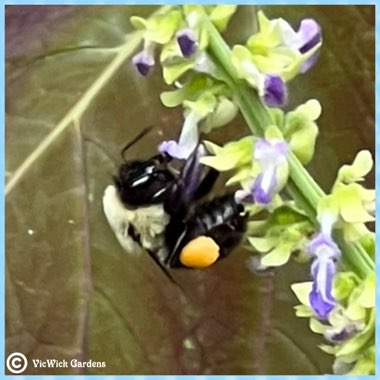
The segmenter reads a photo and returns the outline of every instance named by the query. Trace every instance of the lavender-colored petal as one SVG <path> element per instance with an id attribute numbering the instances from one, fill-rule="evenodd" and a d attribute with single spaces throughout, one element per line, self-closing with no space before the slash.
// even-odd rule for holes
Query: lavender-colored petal
<path id="1" fill-rule="evenodd" d="M 146 76 L 154 65 L 154 60 L 153 56 L 149 54 L 146 50 L 144 50 L 132 57 L 132 62 L 135 66 L 141 75 Z"/>
<path id="2" fill-rule="evenodd" d="M 276 163 L 280 161 L 279 158 L 284 156 L 288 153 L 289 147 L 286 141 L 280 140 L 275 140 L 269 141 L 262 138 L 258 138 L 255 144 L 255 158 L 258 160 L 264 159 L 264 158 Z"/>
<path id="3" fill-rule="evenodd" d="M 265 103 L 270 107 L 279 107 L 283 106 L 286 102 L 287 98 L 287 89 L 285 84 L 281 77 L 274 75 L 266 75 L 264 86 L 264 93 L 263 98 Z"/>
<path id="4" fill-rule="evenodd" d="M 266 205 L 270 203 L 272 199 L 272 194 L 268 193 L 270 192 L 266 192 L 259 186 L 258 186 L 254 188 L 253 197 L 256 203 Z"/>
<path id="5" fill-rule="evenodd" d="M 356 334 L 357 330 L 354 324 L 350 324 L 341 329 L 340 331 L 328 330 L 324 333 L 324 337 L 329 341 L 333 343 L 338 343 L 338 344 L 349 339 L 354 335 Z"/>
<path id="6" fill-rule="evenodd" d="M 194 112 L 189 112 L 185 118 L 185 119 L 178 142 L 172 140 L 163 142 L 159 147 L 159 151 L 162 153 L 166 153 L 173 157 L 180 159 L 187 159 L 191 154 L 194 150 L 198 144 L 199 137 L 198 134 L 198 123 L 200 119 L 199 115 Z"/>
<path id="7" fill-rule="evenodd" d="M 258 138 L 255 144 L 255 154 L 260 154 L 260 152 L 264 152 L 268 150 L 272 147 L 270 142 L 267 140 L 263 138 Z"/>
<path id="8" fill-rule="evenodd" d="M 319 267 L 319 263 L 318 260 L 313 260 L 312 264 L 311 265 L 311 278 L 312 276 L 313 280 L 315 280 L 318 274 Z"/>
<path id="9" fill-rule="evenodd" d="M 196 144 L 193 146 L 187 145 L 189 146 L 180 146 L 177 142 L 173 140 L 168 140 L 170 141 L 165 141 L 160 144 L 158 148 L 159 152 L 161 153 L 165 153 L 173 157 L 180 159 L 187 159 L 190 155 L 194 148 L 195 148 Z"/>
<path id="10" fill-rule="evenodd" d="M 281 32 L 283 43 L 286 47 L 299 50 L 303 55 L 310 50 L 315 46 L 322 40 L 321 31 L 320 25 L 316 21 L 312 19 L 305 19 L 301 21 L 300 26 L 297 32 L 295 32 L 288 22 L 282 19 L 278 19 L 277 24 Z"/>
<path id="11" fill-rule="evenodd" d="M 172 155 L 168 152 L 171 152 L 176 149 L 178 144 L 177 142 L 173 140 L 168 140 L 170 141 L 164 141 L 159 145 L 158 150 L 161 153 L 166 153 L 170 155 Z"/>
<path id="12" fill-rule="evenodd" d="M 319 49 L 318 51 L 317 51 L 303 63 L 300 69 L 300 72 L 303 73 L 307 72 L 310 68 L 314 65 L 318 58 L 320 53 Z"/>
<path id="13" fill-rule="evenodd" d="M 319 43 L 320 43 L 322 38 L 321 35 L 321 29 L 319 25 L 315 20 L 311 19 L 305 19 L 301 22 L 298 34 L 300 39 L 300 43 L 303 45 L 299 47 L 299 51 L 303 54 L 307 53 L 310 50 Z"/>
<path id="14" fill-rule="evenodd" d="M 273 197 L 275 188 L 276 186 L 276 180 L 275 175 L 271 175 L 269 186 L 263 186 L 264 174 L 265 173 L 261 173 L 261 174 L 257 176 L 253 184 L 252 191 L 253 197 L 256 203 L 265 204 L 265 205 L 270 203 Z"/>
<path id="15" fill-rule="evenodd" d="M 324 256 L 320 259 L 316 258 L 311 267 L 311 274 L 313 278 L 313 287 L 309 297 L 310 303 L 317 316 L 321 319 L 326 319 L 328 315 L 337 303 L 332 295 L 332 287 L 333 281 L 336 271 L 335 264 L 333 260 Z"/>
<path id="16" fill-rule="evenodd" d="M 276 178 L 278 166 L 282 164 L 286 161 L 286 155 L 288 151 L 288 145 L 285 141 L 279 140 L 274 140 L 258 139 L 255 144 L 254 153 L 254 157 L 260 165 L 261 172 L 256 178 L 252 185 L 252 195 L 256 203 L 266 204 L 270 203 L 276 192 L 277 182 L 277 178 Z"/>
<path id="17" fill-rule="evenodd" d="M 313 285 L 312 290 L 309 295 L 309 300 L 312 307 L 317 316 L 322 320 L 326 320 L 330 312 L 334 309 L 335 305 L 336 304 L 329 301 L 324 300 L 320 292 L 318 292 L 316 282 L 314 282 Z"/>
<path id="18" fill-rule="evenodd" d="M 289 151 L 289 146 L 286 141 L 279 140 L 281 141 L 276 141 L 272 143 L 272 144 L 274 148 L 277 152 L 277 155 L 280 156 L 285 157 Z"/>
<path id="19" fill-rule="evenodd" d="M 334 215 L 327 213 L 319 215 L 319 219 L 321 226 L 321 232 L 314 237 L 310 242 L 308 248 L 309 253 L 313 256 L 314 260 L 311 266 L 311 275 L 313 279 L 313 285 L 312 290 L 309 296 L 310 303 L 315 313 L 320 319 L 325 320 L 336 305 L 336 301 L 333 296 L 332 293 L 333 282 L 336 271 L 335 261 L 340 255 L 340 250 L 336 243 L 332 239 L 331 234 L 332 228 L 335 221 Z"/>
<path id="20" fill-rule="evenodd" d="M 342 329 L 341 331 L 337 333 L 337 332 L 329 334 L 324 333 L 325 338 L 331 342 L 336 343 L 340 343 L 349 338 L 350 335 L 346 329 Z"/>
<path id="21" fill-rule="evenodd" d="M 180 31 L 179 31 L 176 36 L 178 45 L 179 45 L 182 54 L 185 58 L 189 58 L 190 57 L 196 52 L 197 48 L 197 42 L 196 37 L 194 33 L 191 29 L 184 29 Z"/>
<path id="22" fill-rule="evenodd" d="M 333 279 L 335 275 L 336 271 L 335 264 L 332 259 L 328 259 L 322 258 L 324 259 L 316 259 L 313 264 L 311 273 L 317 290 L 320 294 L 324 301 L 329 302 L 335 305 L 335 300 L 331 294 L 332 288 Z"/>
<path id="23" fill-rule="evenodd" d="M 315 20 L 310 19 L 306 19 L 301 22 L 300 28 L 298 33 L 302 42 L 302 46 L 300 46 L 299 50 L 302 54 L 306 53 L 316 46 L 322 40 L 321 29 L 319 25 Z M 304 73 L 310 69 L 314 65 L 316 61 L 319 56 L 320 51 L 317 51 L 309 58 L 303 64 L 300 71 Z"/>
<path id="24" fill-rule="evenodd" d="M 326 271 L 325 276 L 324 276 L 326 280 L 324 284 L 319 284 L 319 285 L 323 299 L 327 302 L 329 302 L 334 305 L 336 304 L 335 298 L 332 295 L 333 280 L 335 276 L 336 272 L 336 269 L 335 264 L 333 260 L 328 260 L 324 269 Z"/>
<path id="25" fill-rule="evenodd" d="M 329 235 L 323 233 L 319 233 L 309 244 L 308 249 L 310 253 L 314 256 L 318 258 L 322 254 L 325 256 L 332 258 L 336 258 L 340 256 L 340 250 L 336 243 L 332 239 Z"/>
<path id="26" fill-rule="evenodd" d="M 312 19 L 304 19 L 301 23 L 298 32 L 295 32 L 289 24 L 285 21 L 281 19 L 279 24 L 282 34 L 284 44 L 289 48 L 293 49 L 297 49 L 302 55 L 308 52 L 313 48 L 322 41 L 322 37 L 320 25 L 316 21 Z M 319 55 L 319 50 L 310 57 L 303 64 L 300 70 L 303 73 L 309 70 L 313 66 L 317 59 Z"/>

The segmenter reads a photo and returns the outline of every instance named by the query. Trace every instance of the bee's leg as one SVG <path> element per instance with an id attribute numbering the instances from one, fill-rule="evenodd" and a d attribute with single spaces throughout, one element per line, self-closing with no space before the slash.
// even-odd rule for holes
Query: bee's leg
<path id="1" fill-rule="evenodd" d="M 158 258 L 153 252 L 148 249 L 145 251 L 147 251 L 149 255 L 162 271 L 167 278 L 168 278 L 170 282 L 174 284 L 175 286 L 180 287 L 179 285 L 174 279 L 167 268 L 162 264 Z"/>

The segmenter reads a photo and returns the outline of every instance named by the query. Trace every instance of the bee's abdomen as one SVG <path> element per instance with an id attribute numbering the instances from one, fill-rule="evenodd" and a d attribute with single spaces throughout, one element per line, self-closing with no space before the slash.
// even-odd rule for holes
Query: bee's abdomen
<path id="1" fill-rule="evenodd" d="M 179 257 L 187 257 L 188 253 L 185 248 L 188 247 L 194 242 L 201 237 L 211 238 L 219 248 L 217 259 L 222 258 L 227 256 L 241 241 L 246 230 L 248 214 L 244 212 L 244 205 L 235 202 L 234 194 L 229 194 L 197 206 L 182 225 L 177 220 L 177 224 L 172 220 L 167 231 L 166 239 L 171 251 L 176 245 L 175 253 L 168 262 L 171 267 L 188 266 L 188 263 L 181 262 Z M 198 260 L 201 253 L 197 252 L 197 260 L 187 260 L 192 263 L 195 262 L 204 264 L 202 260 Z M 202 253 L 208 257 L 209 251 Z M 195 251 L 192 245 L 190 250 Z M 204 249 L 203 245 L 199 247 Z"/>
<path id="2" fill-rule="evenodd" d="M 244 214 L 244 206 L 235 202 L 234 194 L 229 194 L 218 198 L 204 204 L 199 205 L 194 212 L 194 218 L 198 223 L 203 225 L 206 232 L 222 224 L 231 223 L 238 229 L 244 229 L 246 223 L 235 223 L 240 220 L 241 220 Z"/>

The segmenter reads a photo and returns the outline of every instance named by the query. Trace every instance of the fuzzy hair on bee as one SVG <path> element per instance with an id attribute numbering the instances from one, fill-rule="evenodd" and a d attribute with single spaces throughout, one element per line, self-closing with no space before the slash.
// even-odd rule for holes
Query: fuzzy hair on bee
<path id="1" fill-rule="evenodd" d="M 109 185 L 104 192 L 103 201 L 103 209 L 109 224 L 120 244 L 127 253 L 141 253 L 144 249 L 156 252 L 161 259 L 165 254 L 165 243 L 164 234 L 165 228 L 169 221 L 169 217 L 165 212 L 162 204 L 157 204 L 135 208 L 129 208 L 121 202 L 117 189 L 114 185 Z"/>

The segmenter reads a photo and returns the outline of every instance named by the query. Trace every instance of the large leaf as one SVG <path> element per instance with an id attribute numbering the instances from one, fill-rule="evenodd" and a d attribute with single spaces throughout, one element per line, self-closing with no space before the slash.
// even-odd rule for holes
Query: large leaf
<path id="1" fill-rule="evenodd" d="M 316 348 L 321 339 L 309 332 L 306 320 L 295 319 L 292 307 L 297 302 L 289 288 L 290 283 L 308 279 L 307 268 L 292 264 L 275 273 L 255 277 L 247 268 L 248 253 L 241 249 L 206 271 L 172 271 L 181 288 L 173 286 L 147 255 L 138 256 L 124 254 L 104 218 L 101 206 L 102 194 L 116 168 L 116 158 L 124 143 L 148 125 L 155 125 L 154 132 L 129 151 L 130 156 L 144 158 L 153 154 L 163 135 L 168 138 L 176 136 L 181 122 L 181 111 L 163 108 L 158 99 L 163 87 L 159 70 L 146 79 L 139 78 L 129 62 L 132 51 L 138 44 L 139 37 L 131 34 L 128 16 L 132 14 L 148 15 L 153 7 L 121 6 L 9 6 L 6 11 L 6 265 L 6 355 L 16 351 L 23 352 L 30 360 L 47 358 L 104 361 L 106 368 L 35 369 L 30 365 L 25 373 L 162 374 L 314 374 L 330 372 L 331 359 Z M 347 117 L 344 111 L 373 98 L 368 83 L 373 67 L 369 66 L 359 85 L 343 70 L 338 70 L 341 62 L 348 62 L 356 52 L 337 42 L 329 7 L 271 7 L 267 12 L 276 16 L 291 13 L 291 19 L 298 20 L 306 13 L 318 19 L 325 29 L 325 45 L 334 44 L 336 56 L 322 55 L 319 65 L 310 75 L 295 79 L 293 102 L 321 95 L 326 115 L 333 111 L 334 130 L 323 129 L 327 137 L 348 131 L 359 134 L 356 116 Z M 242 7 L 232 21 L 229 40 L 238 41 L 247 36 L 254 14 L 251 7 Z M 361 32 L 354 35 L 358 45 L 365 40 L 369 48 L 356 64 L 371 65 L 374 40 L 367 40 L 373 29 L 371 22 L 363 25 L 363 17 L 355 16 L 353 22 L 361 25 Z M 211 135 L 218 143 L 247 133 L 241 119 Z M 342 112 L 330 110 L 330 102 L 359 88 L 355 96 L 348 97 Z M 335 18 L 349 18 L 364 8 L 342 7 Z M 316 81 L 327 82 L 332 71 L 336 82 L 348 87 L 340 92 L 332 85 L 316 86 Z M 346 156 L 333 154 L 336 142 L 331 140 L 329 157 L 336 163 L 342 162 Z M 339 21 L 341 35 L 352 35 L 350 24 Z M 360 144 L 352 141 L 345 149 L 349 152 L 357 149 Z M 316 166 L 317 174 L 323 180 L 325 173 Z M 367 6 L 364 16 L 372 20 Z"/>

